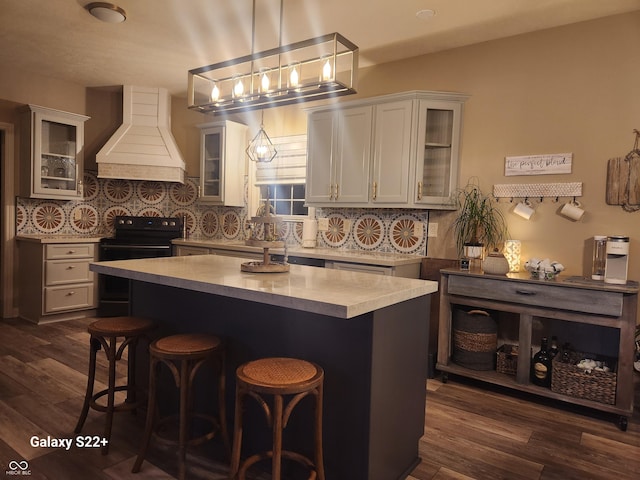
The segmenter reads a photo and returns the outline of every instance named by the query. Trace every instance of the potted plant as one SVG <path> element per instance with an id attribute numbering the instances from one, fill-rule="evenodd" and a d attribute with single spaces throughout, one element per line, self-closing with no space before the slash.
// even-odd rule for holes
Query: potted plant
<path id="1" fill-rule="evenodd" d="M 498 248 L 508 236 L 506 224 L 503 214 L 497 207 L 492 196 L 484 194 L 475 182 L 470 182 L 463 188 L 458 190 L 457 199 L 458 214 L 452 225 L 455 236 L 458 254 L 473 258 L 482 258 L 485 247 L 491 251 Z"/>

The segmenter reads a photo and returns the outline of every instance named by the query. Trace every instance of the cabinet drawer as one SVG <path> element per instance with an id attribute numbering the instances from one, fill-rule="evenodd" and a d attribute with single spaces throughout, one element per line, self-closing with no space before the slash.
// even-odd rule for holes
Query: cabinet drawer
<path id="1" fill-rule="evenodd" d="M 46 259 L 49 260 L 54 259 L 77 258 L 93 258 L 95 245 L 92 243 L 83 244 L 79 243 L 77 244 L 52 244 L 46 245 Z"/>
<path id="2" fill-rule="evenodd" d="M 45 288 L 45 313 L 53 313 L 68 310 L 72 310 L 95 307 L 94 294 L 94 283 L 89 284 L 55 287 L 49 287 Z"/>
<path id="3" fill-rule="evenodd" d="M 457 295 L 549 308 L 604 315 L 617 316 L 622 315 L 623 299 L 623 293 L 560 286 L 549 283 L 533 283 L 512 281 L 485 277 L 474 277 L 458 275 L 449 275 L 448 284 L 448 294 Z"/>
<path id="4" fill-rule="evenodd" d="M 45 285 L 49 286 L 56 285 L 74 283 L 84 283 L 93 281 L 93 275 L 89 268 L 89 260 L 49 260 L 45 262 Z"/>

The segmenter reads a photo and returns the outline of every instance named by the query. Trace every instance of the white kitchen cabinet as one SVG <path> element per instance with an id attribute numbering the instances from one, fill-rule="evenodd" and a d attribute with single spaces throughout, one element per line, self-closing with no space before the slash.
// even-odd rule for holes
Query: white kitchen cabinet
<path id="1" fill-rule="evenodd" d="M 19 316 L 35 323 L 45 323 L 89 316 L 95 313 L 97 302 L 97 284 L 94 273 L 90 271 L 89 264 L 97 259 L 97 249 L 95 243 L 44 243 L 36 241 L 19 241 L 19 250 L 20 279 L 19 288 Z"/>
<path id="2" fill-rule="evenodd" d="M 309 206 L 337 206 L 395 208 L 416 208 L 445 209 L 453 207 L 452 195 L 457 187 L 458 163 L 463 104 L 468 96 L 454 93 L 417 91 L 343 103 L 338 107 L 313 109 L 308 118 L 307 202 Z"/>
<path id="3" fill-rule="evenodd" d="M 308 148 L 306 198 L 307 204 L 326 205 L 367 203 L 369 195 L 369 168 L 371 153 L 372 118 L 373 112 L 370 106 L 318 112 L 311 115 L 308 121 Z"/>
<path id="4" fill-rule="evenodd" d="M 81 199 L 83 195 L 82 187 L 84 142 L 84 122 L 90 117 L 28 104 L 21 112 L 21 175 L 20 188 L 22 196 L 32 198 L 71 200 Z"/>
<path id="5" fill-rule="evenodd" d="M 415 190 L 414 201 L 416 205 L 433 206 L 454 206 L 453 194 L 457 188 L 460 140 L 462 119 L 462 102 L 458 101 L 432 100 L 418 100 L 418 132 L 415 180 Z"/>
<path id="6" fill-rule="evenodd" d="M 385 205 L 406 204 L 409 199 L 409 178 L 411 162 L 412 116 L 413 101 L 408 100 L 384 103 L 375 106 L 374 141 L 372 170 L 371 203 L 378 205 Z"/>
<path id="7" fill-rule="evenodd" d="M 201 141 L 200 150 L 200 182 L 199 191 L 200 201 L 225 206 L 245 206 L 245 178 L 247 170 L 247 158 L 245 150 L 248 144 L 247 133 L 247 126 L 239 123 L 228 121 L 217 122 L 199 125 Z"/>

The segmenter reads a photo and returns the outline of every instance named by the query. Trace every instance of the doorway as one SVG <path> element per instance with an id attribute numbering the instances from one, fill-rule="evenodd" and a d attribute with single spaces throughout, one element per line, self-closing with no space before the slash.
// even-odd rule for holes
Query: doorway
<path id="1" fill-rule="evenodd" d="M 0 184 L 1 188 L 0 203 L 0 317 L 5 318 L 12 318 L 18 315 L 14 294 L 15 276 L 14 259 L 16 254 L 15 237 L 15 211 L 16 213 L 14 186 L 15 171 L 14 164 L 14 124 L 0 122 Z"/>

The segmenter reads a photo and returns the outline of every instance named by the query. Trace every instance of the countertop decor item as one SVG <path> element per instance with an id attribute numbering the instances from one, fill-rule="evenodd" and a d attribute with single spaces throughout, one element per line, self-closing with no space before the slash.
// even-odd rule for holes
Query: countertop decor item
<path id="1" fill-rule="evenodd" d="M 504 255 L 495 249 L 484 259 L 482 267 L 485 274 L 489 274 L 498 275 L 502 275 L 507 274 L 510 270 L 509 263 Z"/>
<path id="2" fill-rule="evenodd" d="M 480 258 L 477 253 L 470 253 L 471 247 L 497 248 L 508 236 L 506 223 L 503 214 L 496 206 L 492 196 L 484 194 L 476 183 L 472 180 L 462 189 L 458 191 L 457 200 L 458 214 L 452 225 L 454 232 L 458 254 L 473 258 Z"/>
<path id="3" fill-rule="evenodd" d="M 279 239 L 279 224 L 282 223 L 282 219 L 272 214 L 272 207 L 268 198 L 258 210 L 258 216 L 252 217 L 251 222 L 253 225 L 250 238 L 245 241 L 246 245 L 259 247 L 263 248 L 263 261 L 258 261 L 246 262 L 241 265 L 241 271 L 247 272 L 260 273 L 289 272 L 289 265 L 286 261 L 282 262 L 272 261 L 269 252 L 269 248 L 285 248 L 285 242 Z M 262 225 L 262 229 L 258 228 Z"/>

